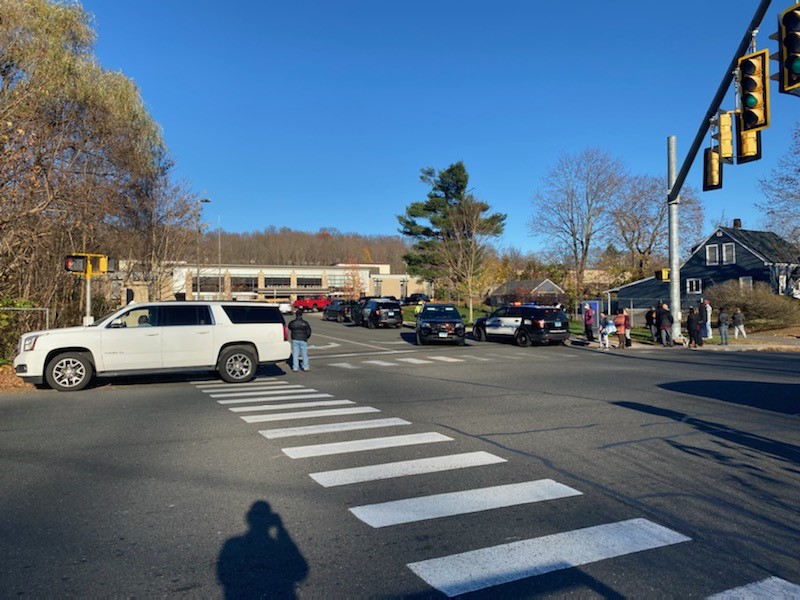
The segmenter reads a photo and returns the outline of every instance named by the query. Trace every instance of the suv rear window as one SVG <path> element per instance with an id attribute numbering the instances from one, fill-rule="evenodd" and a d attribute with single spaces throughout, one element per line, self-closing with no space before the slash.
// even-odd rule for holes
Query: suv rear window
<path id="1" fill-rule="evenodd" d="M 395 310 L 401 310 L 400 304 L 396 302 L 380 302 L 376 304 L 376 308 L 382 309 Z"/>
<path id="2" fill-rule="evenodd" d="M 231 321 L 236 324 L 249 323 L 278 323 L 283 324 L 284 320 L 278 308 L 272 307 L 234 306 L 225 305 L 222 308 Z"/>

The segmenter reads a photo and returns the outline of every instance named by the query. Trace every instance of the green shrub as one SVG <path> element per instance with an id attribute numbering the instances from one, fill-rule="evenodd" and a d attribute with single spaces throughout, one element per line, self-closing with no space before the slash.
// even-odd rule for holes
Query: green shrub
<path id="1" fill-rule="evenodd" d="M 707 289 L 707 295 L 714 310 L 713 322 L 716 322 L 716 316 L 719 310 L 724 306 L 731 315 L 736 307 L 740 308 L 745 316 L 747 328 L 751 330 L 762 330 L 780 328 L 800 325 L 800 301 L 786 296 L 780 296 L 774 293 L 768 284 L 761 282 L 755 284 L 752 290 L 744 289 L 735 281 L 730 281 L 723 284 L 713 286 Z"/>

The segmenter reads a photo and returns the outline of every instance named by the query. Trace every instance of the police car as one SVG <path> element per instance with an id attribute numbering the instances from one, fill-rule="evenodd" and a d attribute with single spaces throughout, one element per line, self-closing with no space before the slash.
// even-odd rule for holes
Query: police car
<path id="1" fill-rule="evenodd" d="M 533 343 L 539 343 L 560 344 L 569 339 L 569 320 L 566 314 L 559 306 L 542 306 L 531 304 L 502 306 L 488 316 L 477 319 L 473 329 L 473 335 L 477 341 L 494 340 L 514 341 L 519 346 L 529 346 Z"/>

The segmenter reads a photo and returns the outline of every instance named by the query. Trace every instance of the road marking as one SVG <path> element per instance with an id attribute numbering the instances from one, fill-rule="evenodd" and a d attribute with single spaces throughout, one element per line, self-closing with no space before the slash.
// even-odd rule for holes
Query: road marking
<path id="1" fill-rule="evenodd" d="M 415 358 L 399 358 L 396 360 L 412 364 L 433 364 L 430 362 L 432 361 Z"/>
<path id="2" fill-rule="evenodd" d="M 285 448 L 281 450 L 290 458 L 301 458 L 348 453 L 429 443 L 452 441 L 452 438 L 433 432 L 426 433 L 384 437 L 308 446 Z"/>
<path id="3" fill-rule="evenodd" d="M 339 347 L 342 345 L 340 344 L 335 342 L 331 342 L 331 343 L 321 346 L 311 345 L 307 346 L 308 351 L 309 350 L 325 350 L 334 348 Z"/>
<path id="4" fill-rule="evenodd" d="M 284 380 L 262 380 L 260 381 L 254 381 L 246 383 L 232 384 L 221 382 L 203 382 L 195 383 L 195 387 L 207 392 L 212 391 L 242 390 L 263 388 L 265 389 L 276 386 L 286 385 L 289 383 Z"/>
<path id="5" fill-rule="evenodd" d="M 800 586 L 777 577 L 771 577 L 761 581 L 750 584 L 725 591 L 708 597 L 707 600 L 749 600 L 775 598 L 782 598 L 786 599 L 795 598 L 800 598 Z"/>
<path id="6" fill-rule="evenodd" d="M 377 360 L 370 360 L 366 361 L 363 361 L 363 364 L 369 364 L 379 366 L 397 366 L 397 363 Z"/>
<path id="7" fill-rule="evenodd" d="M 278 429 L 262 430 L 258 432 L 268 439 L 320 434 L 325 433 L 397 426 L 410 425 L 411 423 L 403 419 L 395 418 L 388 418 L 386 419 L 377 419 L 361 421 L 334 423 L 319 425 L 284 428 Z"/>
<path id="8" fill-rule="evenodd" d="M 688 537 L 644 519 L 625 521 L 581 529 L 408 564 L 410 569 L 434 588 L 451 597 L 526 578 L 664 546 L 690 541 Z"/>
<path id="9" fill-rule="evenodd" d="M 326 335 L 319 334 L 315 333 L 315 337 L 328 339 L 338 341 L 347 344 L 362 346 L 373 349 L 383 350 L 383 347 L 366 343 L 353 341 Z"/>
<path id="10" fill-rule="evenodd" d="M 267 422 L 308 418 L 314 418 L 355 414 L 380 412 L 380 410 L 372 407 L 355 407 L 351 408 L 333 409 L 322 410 L 293 412 L 268 415 L 247 416 L 239 417 L 249 423 Z"/>
<path id="11" fill-rule="evenodd" d="M 310 474 L 310 477 L 324 487 L 332 487 L 377 480 L 466 468 L 506 462 L 506 460 L 486 452 L 479 451 L 452 455 L 351 468 Z"/>
<path id="12" fill-rule="evenodd" d="M 301 390 L 300 393 L 289 395 L 266 397 L 252 397 L 224 400 L 217 400 L 218 404 L 226 405 L 229 404 L 245 403 L 260 402 L 271 402 L 287 400 L 313 399 L 318 398 L 325 398 L 334 397 L 330 394 L 324 393 L 305 393 L 312 390 Z"/>
<path id="13" fill-rule="evenodd" d="M 330 366 L 337 367 L 348 369 L 356 369 L 360 368 L 350 363 L 330 363 L 329 367 Z"/>
<path id="14" fill-rule="evenodd" d="M 491 359 L 482 357 L 475 356 L 470 354 L 465 354 L 464 357 L 467 358 L 485 362 L 491 362 Z"/>
<path id="15" fill-rule="evenodd" d="M 351 508 L 350 511 L 358 518 L 375 528 L 470 513 L 511 506 L 581 495 L 579 491 L 549 479 L 534 481 L 412 498 Z"/>
<path id="16" fill-rule="evenodd" d="M 408 350 L 389 350 L 378 352 L 359 352 L 345 353 L 333 355 L 325 355 L 317 356 L 315 360 L 329 360 L 335 358 L 358 357 L 368 356 L 391 355 L 413 353 L 418 351 L 414 349 L 410 349 Z"/>
<path id="17" fill-rule="evenodd" d="M 456 358 L 444 356 L 427 356 L 427 358 L 434 360 L 451 363 L 462 362 L 465 360 Z"/>
<path id="18" fill-rule="evenodd" d="M 209 397 L 216 398 L 252 396 L 262 394 L 268 395 L 286 393 L 298 393 L 289 391 L 290 390 L 302 390 L 317 391 L 315 390 L 311 390 L 302 385 L 284 385 L 275 390 L 274 386 L 272 389 L 266 388 L 255 391 L 227 391 L 223 393 L 209 393 Z"/>
<path id="19" fill-rule="evenodd" d="M 261 410 L 279 410 L 291 408 L 306 408 L 328 406 L 355 404 L 355 402 L 348 400 L 330 400 L 326 401 L 302 402 L 287 403 L 287 404 L 247 406 L 243 407 L 233 407 L 228 409 L 233 412 L 253 412 Z"/>

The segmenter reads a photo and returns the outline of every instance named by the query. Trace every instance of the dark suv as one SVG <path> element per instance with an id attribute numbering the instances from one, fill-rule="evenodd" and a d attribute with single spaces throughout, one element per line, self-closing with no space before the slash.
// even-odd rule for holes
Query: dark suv
<path id="1" fill-rule="evenodd" d="M 386 326 L 398 328 L 402 326 L 402 309 L 400 303 L 394 300 L 382 299 L 375 299 L 367 302 L 364 306 L 360 316 L 360 324 L 366 326 L 371 329 L 380 326 Z"/>
<path id="2" fill-rule="evenodd" d="M 553 306 L 523 305 L 510 305 L 501 307 L 488 316 L 480 318 L 475 322 L 473 333 L 476 340 L 481 341 L 494 339 L 499 340 L 513 340 L 518 346 L 528 346 L 532 343 L 562 343 L 570 338 L 569 319 L 561 308 Z"/>
<path id="3" fill-rule="evenodd" d="M 459 345 L 465 345 L 465 330 L 463 321 L 456 306 L 452 304 L 436 304 L 428 303 L 423 306 L 422 310 L 418 313 L 416 321 L 416 344 L 421 345 L 434 341 L 445 341 L 454 342 Z"/>

